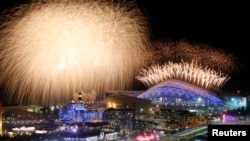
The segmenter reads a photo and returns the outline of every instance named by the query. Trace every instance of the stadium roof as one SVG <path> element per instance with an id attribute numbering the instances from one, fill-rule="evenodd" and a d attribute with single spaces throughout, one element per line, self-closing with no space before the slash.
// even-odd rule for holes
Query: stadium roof
<path id="1" fill-rule="evenodd" d="M 221 102 L 222 100 L 218 94 L 213 91 L 210 91 L 183 81 L 171 79 L 160 83 L 150 88 L 149 89 L 138 96 L 140 98 L 145 98 L 147 99 L 151 97 L 178 97 L 187 100 L 195 100 L 200 97 L 210 101 L 217 102 Z"/>

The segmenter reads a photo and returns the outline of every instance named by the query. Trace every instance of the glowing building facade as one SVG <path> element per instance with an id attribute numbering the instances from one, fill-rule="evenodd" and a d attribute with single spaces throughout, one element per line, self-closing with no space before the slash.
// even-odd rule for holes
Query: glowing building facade
<path id="1" fill-rule="evenodd" d="M 218 107 L 223 106 L 223 101 L 219 96 L 214 93 L 210 91 L 191 84 L 183 81 L 175 80 L 171 79 L 173 80 L 170 80 L 164 81 L 150 88 L 149 89 L 138 96 L 140 98 L 151 100 L 152 104 L 158 105 L 169 106 L 174 106 L 193 107 L 201 106 L 204 107 Z"/>
<path id="2" fill-rule="evenodd" d="M 80 93 L 77 101 L 73 100 L 62 108 L 60 110 L 58 114 L 60 118 L 61 121 L 65 123 L 82 122 L 87 122 L 98 121 L 102 119 L 102 117 L 103 111 L 98 110 L 94 110 L 88 109 L 86 104 L 83 101 L 82 96 Z"/>
<path id="3" fill-rule="evenodd" d="M 177 108 L 182 107 L 186 109 L 196 109 L 202 111 L 207 108 L 219 110 L 224 107 L 223 100 L 219 95 L 225 92 L 220 91 L 223 86 L 230 78 L 228 75 L 214 69 L 198 64 L 195 60 L 192 62 L 185 62 L 185 61 L 178 63 L 172 62 L 170 61 L 161 65 L 157 64 L 142 70 L 136 78 L 149 88 L 149 89 L 137 97 L 152 100 L 152 104 L 164 106 L 174 106 Z"/>

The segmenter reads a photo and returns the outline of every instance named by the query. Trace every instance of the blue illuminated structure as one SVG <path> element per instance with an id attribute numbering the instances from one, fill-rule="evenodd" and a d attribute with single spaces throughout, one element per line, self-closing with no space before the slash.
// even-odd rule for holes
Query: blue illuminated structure
<path id="1" fill-rule="evenodd" d="M 88 109 L 86 104 L 83 101 L 81 93 L 80 93 L 77 101 L 73 100 L 62 108 L 60 110 L 58 114 L 61 121 L 65 123 L 83 122 L 89 122 L 96 121 L 100 121 L 102 118 L 103 111 L 99 110 L 94 110 Z"/>
<path id="2" fill-rule="evenodd" d="M 152 104 L 155 104 L 169 106 L 185 106 L 189 107 L 196 106 L 215 106 L 213 107 L 220 106 L 224 106 L 223 102 L 222 98 L 221 98 L 213 92 L 194 85 L 178 80 L 169 80 L 162 82 L 155 86 L 150 88 L 149 89 L 138 96 L 136 97 L 141 98 L 148 99 L 152 101 Z"/>

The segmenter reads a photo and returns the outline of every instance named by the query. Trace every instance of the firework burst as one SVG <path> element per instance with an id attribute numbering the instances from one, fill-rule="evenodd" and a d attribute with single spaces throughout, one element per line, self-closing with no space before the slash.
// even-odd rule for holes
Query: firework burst
<path id="1" fill-rule="evenodd" d="M 192 44 L 188 42 L 183 40 L 177 41 L 176 42 L 172 41 L 160 40 L 162 41 L 156 41 L 152 43 L 151 51 L 147 54 L 147 59 L 148 67 L 157 63 L 162 64 L 166 63 L 164 62 L 172 61 L 176 63 L 179 63 L 183 61 L 188 62 L 190 63 L 194 61 L 203 66 L 204 67 L 208 67 L 214 69 L 214 70 L 223 72 L 229 74 L 231 74 L 237 71 L 238 71 L 237 60 L 233 55 L 233 54 L 228 52 L 225 50 L 212 48 L 211 46 L 204 44 L 200 44 L 194 43 Z"/>
<path id="2" fill-rule="evenodd" d="M 195 62 L 189 63 L 185 62 L 177 63 L 170 62 L 163 64 L 165 65 L 154 65 L 146 69 L 142 69 L 141 73 L 136 78 L 147 86 L 151 87 L 160 83 L 161 82 L 171 79 L 175 79 L 191 83 L 192 84 L 205 88 L 209 89 L 210 88 L 220 88 L 231 78 L 226 74 L 224 74 L 220 72 L 218 72 L 212 69 L 206 68 L 208 67 L 203 67 Z"/>
<path id="3" fill-rule="evenodd" d="M 136 6 L 135 3 L 115 2 L 107 0 L 99 0 L 95 1 L 89 0 L 44 0 L 36 1 L 34 0 L 16 7 L 5 14 L 1 20 L 0 53 L 0 80 L 3 91 L 3 97 L 10 102 L 25 103 L 50 104 L 67 102 L 71 98 L 73 93 L 81 91 L 95 91 L 99 97 L 107 89 L 125 89 L 130 87 L 134 77 L 135 70 L 138 70 L 143 63 L 143 55 L 148 45 L 148 26 L 142 14 Z"/>

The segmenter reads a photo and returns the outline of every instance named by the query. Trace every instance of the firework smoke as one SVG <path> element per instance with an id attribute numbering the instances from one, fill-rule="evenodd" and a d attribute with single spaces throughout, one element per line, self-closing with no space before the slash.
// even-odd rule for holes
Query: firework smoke
<path id="1" fill-rule="evenodd" d="M 68 102 L 75 92 L 84 91 L 94 91 L 100 96 L 105 89 L 125 89 L 130 87 L 134 77 L 135 70 L 138 70 L 143 63 L 143 55 L 148 43 L 148 26 L 146 21 L 134 3 L 116 2 L 105 0 L 99 0 L 95 1 L 91 0 L 45 0 L 35 1 L 35 0 L 19 6 L 7 12 L 1 21 L 0 51 L 0 81 L 3 92 L 3 96 L 6 100 L 19 103 L 51 104 Z"/>
<path id="2" fill-rule="evenodd" d="M 151 87 L 160 83 L 161 82 L 172 79 L 175 79 L 191 83 L 192 84 L 205 88 L 209 89 L 210 88 L 220 88 L 231 78 L 226 74 L 224 74 L 208 68 L 207 67 L 203 67 L 195 62 L 189 63 L 184 62 L 178 63 L 174 63 L 170 61 L 169 62 L 164 64 L 165 65 L 154 65 L 146 69 L 142 69 L 141 73 L 136 78 L 147 86 Z"/>
<path id="3" fill-rule="evenodd" d="M 172 41 L 160 40 L 162 41 L 156 41 L 152 43 L 151 51 L 147 53 L 147 66 L 150 66 L 156 64 L 156 63 L 163 64 L 169 61 L 172 61 L 176 63 L 180 63 L 183 61 L 188 62 L 190 63 L 194 61 L 203 66 L 204 67 L 208 67 L 217 71 L 220 71 L 228 74 L 232 74 L 234 72 L 238 71 L 238 67 L 236 65 L 237 60 L 231 53 L 224 51 L 226 50 L 212 48 L 211 46 L 203 44 L 192 44 L 188 42 L 183 40 L 177 41 L 176 42 Z"/>

